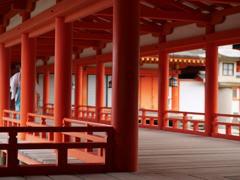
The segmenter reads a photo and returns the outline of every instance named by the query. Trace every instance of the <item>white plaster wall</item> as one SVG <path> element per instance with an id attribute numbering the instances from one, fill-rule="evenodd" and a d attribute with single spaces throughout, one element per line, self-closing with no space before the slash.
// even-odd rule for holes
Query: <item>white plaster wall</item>
<path id="1" fill-rule="evenodd" d="M 203 113 L 204 111 L 205 94 L 204 89 L 204 85 L 202 82 L 194 81 L 181 81 L 181 79 L 179 85 L 180 83 L 179 102 L 179 106 L 180 111 L 197 112 Z M 196 118 L 203 118 L 203 116 L 195 115 L 190 115 Z"/>
<path id="2" fill-rule="evenodd" d="M 36 67 L 41 66 L 43 65 L 43 61 L 41 60 L 37 60 L 36 63 Z"/>
<path id="3" fill-rule="evenodd" d="M 237 112 L 239 112 L 239 101 L 232 101 L 232 113 Z"/>
<path id="4" fill-rule="evenodd" d="M 172 41 L 182 39 L 198 36 L 206 34 L 205 33 L 205 28 L 201 28 L 197 27 L 195 23 L 193 24 L 192 24 L 180 27 L 174 28 L 174 30 L 172 34 L 166 36 L 166 41 Z"/>
<path id="5" fill-rule="evenodd" d="M 236 62 L 225 61 L 221 61 L 220 63 L 219 61 L 219 74 L 218 78 L 219 82 L 229 82 L 227 81 L 231 82 L 238 81 L 236 82 L 240 81 L 236 78 L 236 66 L 237 66 Z M 224 77 L 223 72 L 223 63 L 233 63 L 234 67 L 233 76 L 227 76 L 225 75 Z"/>
<path id="6" fill-rule="evenodd" d="M 6 32 L 7 31 L 19 25 L 19 23 L 20 25 L 22 21 L 22 17 L 18 14 L 16 15 L 10 19 L 10 23 L 9 24 L 6 28 Z"/>
<path id="7" fill-rule="evenodd" d="M 96 51 L 92 49 L 94 48 L 91 47 L 89 48 L 87 48 L 82 51 L 84 52 L 80 54 L 80 58 L 88 57 L 96 55 Z"/>
<path id="8" fill-rule="evenodd" d="M 226 16 L 226 18 L 224 22 L 224 23 L 216 25 L 215 26 L 215 31 L 217 32 L 226 31 L 228 30 L 240 28 L 240 25 L 239 21 L 240 17 L 240 13 L 237 14 Z"/>
<path id="9" fill-rule="evenodd" d="M 33 17 L 38 14 L 42 12 L 52 6 L 56 4 L 56 0 L 39 0 L 36 4 L 35 10 L 32 12 L 31 13 L 31 17 Z"/>
<path id="10" fill-rule="evenodd" d="M 112 43 L 107 43 L 105 48 L 103 49 L 102 50 L 102 54 L 104 54 L 112 52 Z"/>
<path id="11" fill-rule="evenodd" d="M 218 112 L 222 114 L 231 114 L 232 112 L 232 88 L 219 88 L 218 91 Z"/>
<path id="12" fill-rule="evenodd" d="M 158 42 L 158 38 L 157 37 L 153 37 L 151 34 L 148 34 L 140 36 L 140 46 L 145 46 L 155 44 L 159 43 Z"/>

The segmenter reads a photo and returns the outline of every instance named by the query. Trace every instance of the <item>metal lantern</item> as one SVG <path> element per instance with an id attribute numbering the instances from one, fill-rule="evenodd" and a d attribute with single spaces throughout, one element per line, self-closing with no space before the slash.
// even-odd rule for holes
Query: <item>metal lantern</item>
<path id="1" fill-rule="evenodd" d="M 169 82 L 169 86 L 172 87 L 177 87 L 178 86 L 178 82 L 177 77 L 176 79 L 173 75 L 171 78 L 170 76 Z"/>
<path id="2" fill-rule="evenodd" d="M 111 79 L 108 83 L 108 88 L 112 88 L 112 81 Z"/>

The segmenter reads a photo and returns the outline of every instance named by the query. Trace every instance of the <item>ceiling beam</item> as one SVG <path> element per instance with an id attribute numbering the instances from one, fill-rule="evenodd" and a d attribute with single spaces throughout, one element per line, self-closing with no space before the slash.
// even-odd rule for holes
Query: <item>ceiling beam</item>
<path id="1" fill-rule="evenodd" d="M 198 22 L 210 22 L 211 20 L 211 15 L 209 14 L 205 14 L 196 12 L 192 12 L 174 11 L 162 10 L 150 8 L 148 9 L 140 10 L 140 18 L 144 18 L 162 20 L 175 20 L 179 21 Z M 113 16 L 112 10 L 110 9 L 106 10 L 104 10 L 95 14 L 95 15 L 100 16 Z"/>
<path id="2" fill-rule="evenodd" d="M 101 22 L 93 22 L 79 21 L 75 21 L 73 24 L 73 28 L 75 29 L 79 29 L 96 30 L 104 30 L 113 31 L 113 23 Z M 140 31 L 143 32 L 160 32 L 162 28 L 158 25 L 140 25 Z"/>
<path id="3" fill-rule="evenodd" d="M 96 48 L 100 46 L 98 41 L 85 41 L 73 40 L 73 46 L 76 47 L 96 47 Z M 37 41 L 37 45 L 46 45 L 55 46 L 55 39 L 53 38 L 42 39 L 38 38 Z"/>
<path id="4" fill-rule="evenodd" d="M 207 2 L 216 3 L 229 4 L 233 4 L 240 5 L 240 0 L 183 0 L 180 2 L 192 1 Z"/>

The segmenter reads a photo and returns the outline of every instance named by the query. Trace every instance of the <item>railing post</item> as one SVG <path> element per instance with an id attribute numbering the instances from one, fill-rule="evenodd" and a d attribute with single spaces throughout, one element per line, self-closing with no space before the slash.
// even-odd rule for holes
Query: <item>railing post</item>
<path id="1" fill-rule="evenodd" d="M 163 127 L 168 127 L 168 119 L 164 119 Z M 163 113 L 163 118 L 167 117 L 166 116 L 166 114 L 168 114 L 165 110 Z M 159 118 L 159 117 L 158 116 L 158 118 Z M 159 121 L 158 120 L 158 122 L 159 122 Z"/>
<path id="2" fill-rule="evenodd" d="M 67 149 L 65 148 L 61 149 L 58 149 L 56 155 L 56 162 L 57 166 L 66 166 L 67 164 Z M 64 147 L 64 144 L 63 145 Z"/>
<path id="3" fill-rule="evenodd" d="M 92 152 L 94 150 L 91 148 L 87 148 L 86 147 L 85 152 Z M 94 133 L 92 132 L 86 132 L 86 134 L 91 135 Z M 94 142 L 90 140 L 89 140 L 85 140 L 85 142 Z M 88 124 L 85 126 L 90 127 L 92 126 Z"/>
<path id="4" fill-rule="evenodd" d="M 41 121 L 40 124 L 42 125 L 46 125 L 46 119 L 41 117 Z M 40 135 L 41 138 L 46 138 L 46 132 L 41 132 Z"/>
<path id="5" fill-rule="evenodd" d="M 188 125 L 186 124 L 189 122 L 186 121 L 187 117 L 187 113 L 183 113 L 183 128 L 184 130 L 188 129 Z"/>
<path id="6" fill-rule="evenodd" d="M 193 129 L 194 131 L 198 131 L 198 122 L 194 122 L 194 124 L 192 125 L 194 125 Z"/>
<path id="7" fill-rule="evenodd" d="M 213 128 L 213 132 L 216 133 L 218 133 L 218 124 L 214 124 Z M 218 122 L 218 115 L 214 114 L 213 115 L 213 122 Z"/>
<path id="8" fill-rule="evenodd" d="M 105 160 L 105 164 L 113 164 L 114 153 L 114 149 L 107 148 L 103 150 L 103 155 Z M 109 132 L 108 130 L 107 135 L 106 142 L 109 143 L 113 143 L 114 141 L 114 139 L 113 132 Z"/>
<path id="9" fill-rule="evenodd" d="M 6 166 L 9 168 L 10 166 L 10 168 L 18 166 L 18 149 L 8 149 L 7 152 Z M 16 135 L 17 137 L 17 132 L 15 131 L 10 131 L 9 134 L 8 144 L 10 145 L 17 144 L 17 140 Z"/>
<path id="10" fill-rule="evenodd" d="M 226 125 L 226 135 L 231 135 L 231 125 Z"/>

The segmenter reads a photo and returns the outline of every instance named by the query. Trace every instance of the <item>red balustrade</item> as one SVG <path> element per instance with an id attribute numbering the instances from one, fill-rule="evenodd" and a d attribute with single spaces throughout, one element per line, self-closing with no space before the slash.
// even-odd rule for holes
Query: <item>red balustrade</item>
<path id="1" fill-rule="evenodd" d="M 78 106 L 78 118 L 82 120 L 95 121 L 96 121 L 96 108 L 93 106 Z"/>
<path id="2" fill-rule="evenodd" d="M 0 150 L 7 150 L 7 156 L 6 165 L 0 166 L 1 176 L 15 175 L 19 175 L 23 174 L 25 175 L 40 174 L 63 174 L 86 173 L 93 173 L 108 172 L 113 171 L 113 150 L 114 146 L 113 139 L 113 128 L 107 126 L 103 127 L 0 127 L 0 132 L 6 132 L 9 134 L 9 138 L 8 143 L 4 143 L 0 144 Z M 86 138 L 91 139 L 91 142 L 82 142 L 78 139 L 79 140 L 73 142 L 53 143 L 55 142 L 47 143 L 18 143 L 16 137 L 18 133 L 22 133 L 24 132 L 28 132 L 32 133 L 37 132 L 52 132 L 50 133 L 59 132 L 64 133 L 68 132 L 68 136 L 73 136 L 76 138 Z M 27 165 L 18 165 L 18 149 L 56 149 L 56 164 Z M 75 149 L 79 152 L 74 154 L 80 159 L 88 163 L 68 164 L 67 161 L 67 157 L 70 151 Z M 97 154 L 85 152 L 81 149 L 96 149 L 103 149 L 100 154 Z M 106 138 L 94 136 L 85 133 L 106 133 Z"/>
<path id="3" fill-rule="evenodd" d="M 157 118 L 158 112 L 157 110 L 156 110 L 140 109 L 139 112 L 140 112 L 139 119 L 139 127 L 154 129 L 157 129 L 158 117 Z"/>
<path id="4" fill-rule="evenodd" d="M 240 140 L 240 125 L 239 123 L 225 122 L 219 122 L 218 119 L 219 116 L 222 117 L 236 118 L 240 118 L 240 115 L 224 114 L 215 113 L 213 116 L 213 131 L 212 136 L 215 137 L 228 139 L 235 140 Z M 225 132 L 224 134 L 220 132 L 219 131 L 219 125 L 225 126 Z M 238 134 L 234 134 L 232 131 L 232 130 L 234 127 L 238 130 Z"/>
<path id="5" fill-rule="evenodd" d="M 53 115 L 54 113 L 54 104 L 50 103 L 45 104 L 46 107 L 45 110 L 46 111 L 45 114 Z"/>
<path id="6" fill-rule="evenodd" d="M 206 114 L 202 113 L 191 112 L 175 111 L 166 111 L 165 110 L 163 119 L 164 121 L 164 125 L 163 130 L 186 133 L 190 134 L 205 135 L 204 127 L 201 131 L 199 128 L 199 124 L 202 124 L 205 128 L 205 123 L 204 119 L 189 119 L 189 115 L 198 115 L 203 116 Z M 171 117 L 170 118 L 169 113 L 174 114 L 178 114 L 173 117 Z M 189 123 L 193 125 L 193 128 L 189 127 Z M 172 126 L 169 126 L 169 121 L 172 122 Z"/>
<path id="7" fill-rule="evenodd" d="M 111 124 L 111 119 L 112 115 L 111 117 L 112 112 L 111 114 L 112 108 L 110 107 L 101 107 L 100 110 L 99 114 L 100 112 L 100 122 L 103 123 L 107 124 Z"/>
<path id="8" fill-rule="evenodd" d="M 27 118 L 28 116 L 27 122 L 27 126 L 30 127 L 51 127 L 51 126 L 46 124 L 46 120 L 54 120 L 54 116 L 44 115 L 32 113 L 28 113 Z M 51 141 L 51 143 L 54 139 L 54 134 L 51 132 L 48 133 L 44 132 L 37 132 L 31 133 L 33 132 L 28 132 L 26 136 L 26 140 L 32 142 L 47 142 Z M 40 123 L 36 123 L 35 120 L 35 118 L 39 118 L 40 119 Z"/>
<path id="9" fill-rule="evenodd" d="M 3 118 L 2 116 L 3 122 L 3 126 L 6 127 L 20 127 L 20 119 L 17 119 L 17 115 L 20 115 L 20 112 L 19 111 L 5 110 L 4 109 Z"/>

